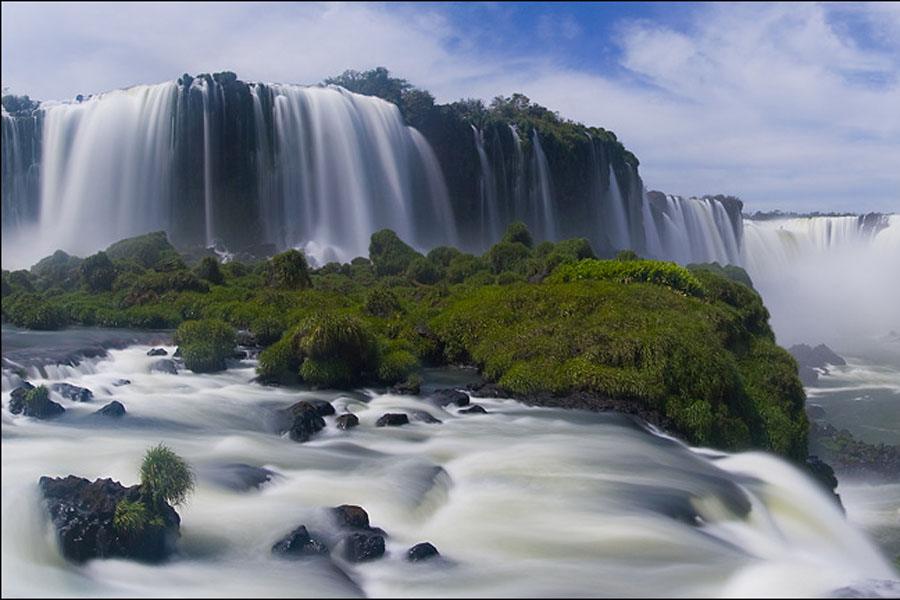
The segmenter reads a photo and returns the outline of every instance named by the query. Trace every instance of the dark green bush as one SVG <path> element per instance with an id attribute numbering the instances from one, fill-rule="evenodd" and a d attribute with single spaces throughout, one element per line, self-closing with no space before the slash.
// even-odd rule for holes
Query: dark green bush
<path id="1" fill-rule="evenodd" d="M 378 379 L 382 382 L 389 385 L 403 381 L 419 368 L 419 363 L 414 354 L 406 350 L 400 349 L 388 350 L 381 358 L 378 368 Z"/>
<path id="2" fill-rule="evenodd" d="M 501 241 L 502 242 L 513 244 L 514 243 L 519 243 L 530 249 L 533 245 L 533 239 L 525 223 L 521 221 L 515 221 L 508 226 Z"/>
<path id="3" fill-rule="evenodd" d="M 580 262 L 561 265 L 549 278 L 549 282 L 565 282 L 595 280 L 613 281 L 625 284 L 636 283 L 649 283 L 665 286 L 677 291 L 694 296 L 702 296 L 704 292 L 703 287 L 694 275 L 685 268 L 674 263 L 651 260 L 630 260 L 626 261 L 585 259 Z"/>
<path id="4" fill-rule="evenodd" d="M 462 253 L 456 248 L 448 246 L 439 246 L 428 252 L 427 257 L 429 260 L 446 269 L 450 264 L 452 260 L 462 255 Z"/>
<path id="5" fill-rule="evenodd" d="M 3 299 L 3 311 L 5 318 L 15 325 L 25 328 L 39 330 L 58 330 L 68 324 L 66 313 L 58 306 L 43 299 L 38 294 L 30 293 L 18 293 Z"/>
<path id="6" fill-rule="evenodd" d="M 442 279 L 443 275 L 443 271 L 440 265 L 424 257 L 417 257 L 410 262 L 406 275 L 409 279 L 417 283 L 428 285 L 433 285 Z"/>
<path id="7" fill-rule="evenodd" d="M 118 273 L 114 265 L 105 252 L 101 251 L 87 258 L 81 263 L 80 268 L 81 275 L 89 291 L 97 293 L 111 290 Z"/>
<path id="8" fill-rule="evenodd" d="M 373 316 L 384 318 L 389 317 L 403 309 L 397 295 L 393 290 L 380 286 L 372 289 L 366 296 L 364 307 L 365 312 Z"/>
<path id="9" fill-rule="evenodd" d="M 264 383 L 273 383 L 292 384 L 297 382 L 301 363 L 299 352 L 295 349 L 293 335 L 286 334 L 282 338 L 268 347 L 260 353 L 257 370 L 258 378 Z"/>
<path id="10" fill-rule="evenodd" d="M 493 245 L 487 254 L 488 261 L 490 264 L 491 270 L 495 275 L 507 271 L 524 272 L 526 262 L 530 257 L 530 252 L 529 248 L 520 242 L 504 242 Z"/>
<path id="11" fill-rule="evenodd" d="M 159 231 L 115 242 L 107 248 L 106 253 L 112 261 L 132 261 L 147 269 L 154 269 L 160 271 L 170 271 L 185 268 L 184 263 L 173 246 L 169 243 L 165 232 Z"/>
<path id="12" fill-rule="evenodd" d="M 400 275 L 405 273 L 414 259 L 422 256 L 405 243 L 392 230 L 384 229 L 374 233 L 371 237 L 369 249 L 370 259 L 378 276 Z"/>
<path id="13" fill-rule="evenodd" d="M 268 346 L 276 342 L 281 338 L 285 331 L 286 327 L 283 319 L 273 314 L 264 314 L 254 318 L 249 327 L 250 330 L 256 338 L 256 342 L 261 346 Z"/>
<path id="14" fill-rule="evenodd" d="M 41 260 L 31 268 L 31 272 L 37 280 L 39 288 L 46 289 L 56 287 L 66 290 L 73 290 L 79 287 L 81 280 L 81 273 L 79 268 L 82 263 L 82 259 L 68 254 L 61 250 L 57 250 L 54 254 Z"/>
<path id="15" fill-rule="evenodd" d="M 220 371 L 226 368 L 226 359 L 233 353 L 236 343 L 234 329 L 223 321 L 212 319 L 188 321 L 181 324 L 176 331 L 175 342 L 180 346 L 185 366 L 195 372 L 202 373 Z"/>
<path id="16" fill-rule="evenodd" d="M 184 503 L 194 488 L 194 474 L 189 464 L 165 445 L 160 444 L 148 450 L 142 463 L 140 472 L 141 480 L 141 492 L 151 501 L 152 505 L 157 506 L 164 502 L 174 505 L 179 505 Z"/>
<path id="17" fill-rule="evenodd" d="M 307 289 L 312 286 L 309 267 L 304 254 L 298 250 L 292 249 L 274 256 L 267 264 L 267 279 L 270 286 L 286 289 L 297 290 Z"/>
<path id="18" fill-rule="evenodd" d="M 461 254 L 451 259 L 447 271 L 447 278 L 450 283 L 460 283 L 479 272 L 488 271 L 490 268 L 486 262 L 480 258 L 469 254 Z"/>
<path id="19" fill-rule="evenodd" d="M 207 281 L 212 284 L 219 285 L 224 284 L 224 276 L 220 268 L 219 262 L 216 258 L 209 256 L 204 256 L 194 270 L 195 275 L 199 278 Z"/>

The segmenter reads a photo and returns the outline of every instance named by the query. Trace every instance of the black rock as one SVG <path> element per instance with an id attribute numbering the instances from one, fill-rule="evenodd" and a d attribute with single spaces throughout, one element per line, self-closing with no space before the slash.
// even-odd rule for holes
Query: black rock
<path id="1" fill-rule="evenodd" d="M 95 414 L 101 415 L 114 418 L 120 418 L 126 415 L 126 411 L 125 406 L 118 401 L 112 401 L 95 412 Z"/>
<path id="2" fill-rule="evenodd" d="M 346 430 L 358 426 L 359 420 L 357 416 L 348 412 L 337 417 L 336 421 L 338 429 Z"/>
<path id="3" fill-rule="evenodd" d="M 242 463 L 230 463 L 207 468 L 203 475 L 223 487 L 237 491 L 246 491 L 250 489 L 258 489 L 264 484 L 272 480 L 276 474 L 273 470 Z"/>
<path id="4" fill-rule="evenodd" d="M 173 357 L 178 358 L 179 358 L 182 356 L 182 352 L 180 346 L 178 347 L 176 347 L 176 349 L 173 354 Z"/>
<path id="5" fill-rule="evenodd" d="M 409 423 L 409 417 L 404 413 L 386 413 L 379 418 L 376 423 L 376 427 L 393 426 L 401 426 Z"/>
<path id="6" fill-rule="evenodd" d="M 463 392 L 453 389 L 440 389 L 432 393 L 431 399 L 440 405 L 445 406 L 449 404 L 453 404 L 459 407 L 467 406 L 470 401 L 469 396 Z"/>
<path id="7" fill-rule="evenodd" d="M 302 525 L 274 544 L 272 548 L 272 553 L 281 555 L 287 558 L 300 558 L 306 556 L 319 556 L 328 554 L 328 549 L 325 544 L 315 538 L 311 537 L 306 527 Z"/>
<path id="8" fill-rule="evenodd" d="M 35 389 L 32 385 L 31 389 L 26 389 L 24 393 L 19 393 L 15 396 L 11 398 L 8 407 L 9 411 L 13 414 L 22 414 L 26 416 L 43 420 L 52 418 L 60 415 L 65 412 L 65 408 L 61 405 L 49 399 L 48 394 L 45 387 L 40 393 L 28 393 Z M 16 390 L 22 389 L 23 386 Z"/>
<path id="9" fill-rule="evenodd" d="M 408 380 L 392 385 L 391 392 L 398 395 L 419 395 L 421 390 L 421 382 L 417 379 L 406 379 Z"/>
<path id="10" fill-rule="evenodd" d="M 67 383 L 55 383 L 57 384 L 52 384 L 50 389 L 58 393 L 68 400 L 76 402 L 90 402 L 93 398 L 92 390 Z"/>
<path id="11" fill-rule="evenodd" d="M 132 384 L 131 383 L 131 381 L 127 379 L 118 379 L 112 383 L 113 386 L 118 387 L 119 387 Z"/>
<path id="12" fill-rule="evenodd" d="M 322 409 L 307 401 L 300 401 L 286 409 L 282 413 L 287 419 L 289 423 L 287 430 L 291 439 L 298 442 L 304 442 L 309 440 L 312 435 L 324 428 L 326 424 L 320 413 Z"/>
<path id="13" fill-rule="evenodd" d="M 316 409 L 318 415 L 323 417 L 328 416 L 334 415 L 336 411 L 332 404 L 326 400 L 318 399 L 305 400 Z"/>
<path id="14" fill-rule="evenodd" d="M 249 356 L 248 352 L 242 349 L 236 348 L 232 353 L 231 358 L 237 360 L 246 360 Z"/>
<path id="15" fill-rule="evenodd" d="M 481 406 L 476 404 L 474 404 L 466 408 L 460 410 L 459 413 L 464 414 L 486 414 L 488 411 Z"/>
<path id="16" fill-rule="evenodd" d="M 32 390 L 35 386 L 25 380 L 21 385 L 12 390 L 10 394 L 10 409 L 12 413 L 12 407 L 14 402 L 20 405 L 28 391 Z"/>
<path id="17" fill-rule="evenodd" d="M 833 498 L 843 511 L 843 506 L 839 495 L 835 491 L 838 485 L 838 480 L 832 467 L 817 457 L 819 456 L 810 455 L 806 460 L 806 467 L 809 474 L 826 490 L 832 494 Z"/>
<path id="18" fill-rule="evenodd" d="M 168 354 L 166 350 L 162 348 L 152 348 L 147 352 L 147 356 L 167 356 Z"/>
<path id="19" fill-rule="evenodd" d="M 370 529 L 369 517 L 366 511 L 362 507 L 355 505 L 340 505 L 332 509 L 332 513 L 338 526 L 343 528 L 358 529 L 366 530 Z"/>
<path id="20" fill-rule="evenodd" d="M 171 374 L 177 374 L 177 367 L 175 361 L 171 359 L 163 359 L 156 361 L 150 365 L 150 372 L 159 372 Z"/>
<path id="21" fill-rule="evenodd" d="M 155 562 L 165 559 L 172 551 L 179 534 L 180 518 L 173 508 L 164 502 L 158 511 L 158 523 L 145 525 L 141 530 L 127 534 L 118 531 L 112 523 L 117 505 L 123 498 L 133 502 L 141 501 L 140 486 L 125 487 L 111 479 L 99 479 L 93 482 L 74 476 L 63 478 L 41 477 L 39 483 L 64 556 L 72 561 L 81 562 L 94 558 L 123 557 Z"/>
<path id="22" fill-rule="evenodd" d="M 439 424 L 443 422 L 436 418 L 426 411 L 419 410 L 411 411 L 411 416 L 412 420 L 429 424 Z"/>
<path id="23" fill-rule="evenodd" d="M 385 541 L 383 536 L 376 534 L 358 533 L 354 533 L 344 538 L 344 548 L 343 555 L 346 560 L 354 563 L 372 560 L 382 557 L 385 551 Z"/>
<path id="24" fill-rule="evenodd" d="M 407 551 L 407 560 L 411 562 L 417 562 L 426 560 L 440 556 L 440 554 L 435 546 L 428 542 L 424 542 L 415 545 Z"/>
<path id="25" fill-rule="evenodd" d="M 834 365 L 841 366 L 846 365 L 846 361 L 827 346 L 823 344 L 813 347 L 806 344 L 797 344 L 787 350 L 797 361 L 800 366 L 819 368 L 823 368 L 829 365 Z"/>

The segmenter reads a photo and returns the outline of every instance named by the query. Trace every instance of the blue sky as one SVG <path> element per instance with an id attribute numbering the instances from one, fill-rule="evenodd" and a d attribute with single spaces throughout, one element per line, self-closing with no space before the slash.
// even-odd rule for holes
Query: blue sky
<path id="1" fill-rule="evenodd" d="M 570 118 L 610 129 L 642 160 L 641 171 L 647 187 L 680 194 L 729 193 L 742 197 L 750 209 L 900 211 L 900 4 L 694 4 L 690 3 L 276 4 L 2 4 L 2 77 L 4 87 L 42 99 L 62 99 L 124 86 L 168 80 L 179 74 L 228 69 L 247 80 L 313 83 L 348 68 L 363 69 L 383 65 L 447 102 L 461 97 L 489 98 L 518 91 Z"/>

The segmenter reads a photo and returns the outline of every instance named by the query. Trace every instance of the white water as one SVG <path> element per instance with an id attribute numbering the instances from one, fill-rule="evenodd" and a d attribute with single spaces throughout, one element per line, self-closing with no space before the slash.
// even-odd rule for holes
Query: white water
<path id="1" fill-rule="evenodd" d="M 873 581 L 897 577 L 865 536 L 846 522 L 834 504 L 801 473 L 774 457 L 754 453 L 729 456 L 690 450 L 673 441 L 648 434 L 620 416 L 524 407 L 512 401 L 479 399 L 491 414 L 474 416 L 438 409 L 416 398 L 373 394 L 314 394 L 360 416 L 360 427 L 343 433 L 332 423 L 312 441 L 301 445 L 271 433 L 266 424 L 273 411 L 311 394 L 250 384 L 254 366 L 248 360 L 220 375 L 151 374 L 145 345 L 112 352 L 109 359 L 53 370 L 53 376 L 95 391 L 92 404 L 62 402 L 69 411 L 60 419 L 46 423 L 2 413 L 2 595 L 237 596 L 419 595 L 462 596 L 656 596 L 825 595 L 849 584 L 865 591 Z M 118 560 L 102 560 L 75 567 L 62 560 L 38 501 L 36 483 L 40 475 L 106 477 L 133 484 L 144 449 L 163 440 L 192 463 L 200 478 L 196 493 L 184 509 L 180 554 L 161 567 Z M 351 502 L 367 508 L 373 523 L 389 532 L 386 558 L 354 567 L 339 562 L 361 589 L 356 589 L 320 562 L 284 562 L 268 552 L 274 541 L 301 523 L 321 532 L 328 528 L 323 508 Z M 276 470 L 277 478 L 258 491 L 237 492 L 217 485 L 212 475 L 226 463 L 244 463 Z M 374 428 L 374 421 L 386 411 L 426 410 L 444 422 L 438 426 L 415 423 L 399 428 Z M 402 560 L 406 547 L 425 540 L 434 543 L 449 562 L 413 565 Z M 129 413 L 120 424 L 91 421 L 89 414 L 114 397 L 124 403 Z M 703 519 L 699 527 L 665 516 L 678 506 L 692 506 Z M 745 498 L 753 505 L 748 517 L 740 518 L 731 507 Z M 13 379 L 5 378 L 3 396 L 6 405 Z M 116 388 L 110 384 L 122 376 L 133 384 Z M 34 384 L 46 382 L 31 372 Z"/>
<path id="2" fill-rule="evenodd" d="M 500 223 L 497 214 L 498 206 L 496 190 L 496 180 L 484 147 L 484 132 L 472 125 L 473 135 L 476 149 L 479 159 L 480 170 L 479 189 L 480 196 L 479 223 L 481 229 L 480 240 L 490 241 L 498 239 L 500 235 L 499 227 Z"/>
<path id="3" fill-rule="evenodd" d="M 534 166 L 532 170 L 535 180 L 531 190 L 534 197 L 533 204 L 536 208 L 535 213 L 540 215 L 539 224 L 539 239 L 553 241 L 558 240 L 558 232 L 556 222 L 555 206 L 553 201 L 552 184 L 548 162 L 540 143 L 540 136 L 535 128 L 532 137 Z"/>
<path id="4" fill-rule="evenodd" d="M 662 218 L 660 222 L 645 218 L 645 229 L 649 231 L 647 237 L 659 240 L 660 254 L 670 260 L 685 264 L 697 262 L 718 262 L 722 264 L 741 264 L 741 240 L 736 237 L 729 215 L 721 202 L 708 198 L 683 198 L 667 194 L 665 207 L 661 214 Z"/>

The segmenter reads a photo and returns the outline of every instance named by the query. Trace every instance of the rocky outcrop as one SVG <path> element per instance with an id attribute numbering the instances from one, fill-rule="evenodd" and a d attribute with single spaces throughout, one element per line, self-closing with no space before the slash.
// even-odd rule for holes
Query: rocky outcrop
<path id="1" fill-rule="evenodd" d="M 900 481 L 900 446 L 884 444 L 871 444 L 857 439 L 846 429 L 839 430 L 831 424 L 813 420 L 810 424 L 809 441 L 809 453 L 820 458 L 833 467 L 835 472 L 843 478 L 876 479 L 891 481 Z"/>
<path id="2" fill-rule="evenodd" d="M 153 562 L 161 561 L 170 555 L 179 536 L 180 520 L 178 515 L 170 505 L 164 503 L 155 516 L 137 530 L 127 532 L 117 528 L 114 523 L 116 508 L 120 501 L 141 502 L 141 486 L 125 487 L 111 479 L 100 479 L 93 481 L 69 475 L 64 478 L 42 477 L 38 483 L 55 529 L 63 556 L 72 561 L 81 562 L 95 558 L 121 557 Z"/>
<path id="3" fill-rule="evenodd" d="M 410 412 L 411 420 L 428 424 L 440 424 L 443 422 L 441 420 L 436 418 L 426 411 L 422 410 L 415 410 Z"/>
<path id="4" fill-rule="evenodd" d="M 301 525 L 273 545 L 272 549 L 272 553 L 286 558 L 297 559 L 305 557 L 327 555 L 329 551 L 326 545 L 322 542 L 310 535 L 306 527 Z"/>
<path id="5" fill-rule="evenodd" d="M 481 406 L 476 404 L 472 404 L 466 408 L 461 409 L 459 412 L 461 414 L 487 414 L 488 411 Z"/>
<path id="6" fill-rule="evenodd" d="M 453 389 L 440 389 L 434 391 L 429 398 L 431 401 L 441 406 L 446 406 L 450 404 L 460 407 L 467 406 L 470 402 L 469 397 L 466 393 Z"/>
<path id="7" fill-rule="evenodd" d="M 384 413 L 376 422 L 376 427 L 395 426 L 401 426 L 409 423 L 408 415 L 404 413 Z"/>
<path id="8" fill-rule="evenodd" d="M 440 554 L 435 546 L 428 542 L 424 542 L 415 545 L 408 550 L 406 556 L 408 561 L 413 562 L 419 562 L 435 558 L 440 556 Z"/>
<path id="9" fill-rule="evenodd" d="M 49 399 L 49 395 L 46 388 L 42 386 L 37 388 L 26 383 L 12 392 L 8 408 L 12 414 L 18 414 L 43 420 L 57 417 L 65 412 L 65 407 Z"/>
<path id="10" fill-rule="evenodd" d="M 150 365 L 150 372 L 158 372 L 172 374 L 177 374 L 177 366 L 174 360 L 170 359 L 161 359 L 156 361 Z"/>
<path id="11" fill-rule="evenodd" d="M 147 356 L 153 356 L 151 357 L 162 356 L 167 356 L 168 352 L 162 348 L 152 348 L 147 352 Z"/>
<path id="12" fill-rule="evenodd" d="M 55 383 L 50 386 L 51 390 L 61 395 L 68 400 L 75 402 L 89 402 L 93 400 L 93 392 L 89 389 L 77 386 L 67 383 Z"/>
<path id="13" fill-rule="evenodd" d="M 120 418 L 126 416 L 126 410 L 123 404 L 118 401 L 112 401 L 95 412 L 95 414 L 113 418 Z"/>
<path id="14" fill-rule="evenodd" d="M 344 538 L 343 542 L 344 546 L 343 552 L 343 556 L 347 561 L 355 563 L 368 561 L 380 558 L 385 554 L 385 540 L 381 535 L 362 533 L 354 533 Z"/>
<path id="15" fill-rule="evenodd" d="M 823 344 L 813 347 L 806 344 L 799 344 L 790 347 L 788 351 L 798 363 L 798 374 L 804 386 L 813 386 L 817 384 L 819 374 L 828 372 L 827 366 L 841 366 L 846 365 L 846 361 L 827 346 Z"/>

